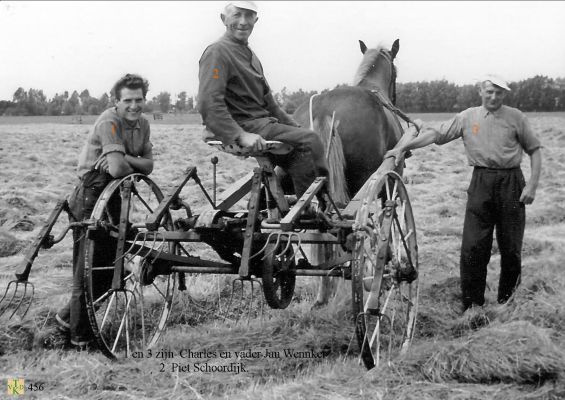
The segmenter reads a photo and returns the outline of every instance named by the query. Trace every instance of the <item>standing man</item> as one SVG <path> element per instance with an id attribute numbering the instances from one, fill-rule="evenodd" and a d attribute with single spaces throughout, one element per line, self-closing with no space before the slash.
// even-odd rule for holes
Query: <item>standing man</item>
<path id="1" fill-rule="evenodd" d="M 316 176 L 329 176 L 322 141 L 315 132 L 302 128 L 277 105 L 264 75 L 262 66 L 256 55 L 248 46 L 248 40 L 258 19 L 257 14 L 257 7 L 252 1 L 233 1 L 226 5 L 221 15 L 221 19 L 227 30 L 222 38 L 206 48 L 199 62 L 199 80 L 198 109 L 202 116 L 206 129 L 225 144 L 236 143 L 241 146 L 251 148 L 256 151 L 265 149 L 265 140 L 277 140 L 292 145 L 294 149 L 289 155 L 280 156 L 272 155 L 273 162 L 288 172 L 292 179 L 297 196 L 300 197 L 307 189 Z M 213 137 L 204 137 L 207 141 Z"/>
<path id="2" fill-rule="evenodd" d="M 98 198 L 110 180 L 136 172 L 148 175 L 153 169 L 152 144 L 150 140 L 150 129 L 149 122 L 142 114 L 148 88 L 148 81 L 138 75 L 128 74 L 117 80 L 112 90 L 115 101 L 115 106 L 104 111 L 98 118 L 84 145 L 78 161 L 78 173 L 80 181 L 69 201 L 69 207 L 72 214 L 71 222 L 81 221 L 89 218 Z M 56 318 L 63 330 L 70 334 L 70 344 L 82 349 L 87 347 L 93 338 L 85 304 L 84 282 L 85 240 L 86 228 L 73 228 L 73 282 L 70 302 L 57 313 Z M 100 247 L 108 249 L 95 257 L 100 266 L 112 264 L 115 253 L 115 241 L 109 241 L 104 246 L 100 243 Z M 105 291 L 111 282 L 112 272 L 102 271 L 96 278 L 98 290 Z M 119 203 L 117 208 L 109 211 L 119 213 Z"/>
<path id="3" fill-rule="evenodd" d="M 426 146 L 432 143 L 442 145 L 462 136 L 469 164 L 474 168 L 469 190 L 464 223 L 460 265 L 463 311 L 473 306 L 483 306 L 488 263 L 490 259 L 494 227 L 501 256 L 501 268 L 497 299 L 499 303 L 504 303 L 509 299 L 520 282 L 521 268 L 521 254 L 525 223 L 525 205 L 533 203 L 541 171 L 541 161 L 540 142 L 532 131 L 525 115 L 520 110 L 502 105 L 505 95 L 510 89 L 504 79 L 490 74 L 480 82 L 480 95 L 482 99 L 482 106 L 470 108 L 458 114 L 447 123 L 442 124 L 439 131 L 432 128 L 427 129 L 400 148 L 389 151 L 385 157 L 396 157 L 396 164 L 400 161 L 399 156 L 401 152 Z M 529 155 L 531 163 L 530 179 L 526 185 L 520 166 L 523 150 Z"/>

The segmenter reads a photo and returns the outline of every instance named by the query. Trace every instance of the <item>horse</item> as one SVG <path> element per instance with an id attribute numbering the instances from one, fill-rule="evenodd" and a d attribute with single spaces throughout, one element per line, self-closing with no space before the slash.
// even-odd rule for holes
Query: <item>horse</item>
<path id="1" fill-rule="evenodd" d="M 364 42 L 359 40 L 360 48 L 363 56 L 351 86 L 342 86 L 314 97 L 297 108 L 293 115 L 294 119 L 303 126 L 308 126 L 319 134 L 328 151 L 326 152 L 330 171 L 329 185 L 332 196 L 337 203 L 345 204 L 352 198 L 383 162 L 385 153 L 394 147 L 403 135 L 403 129 L 395 113 L 396 91 L 396 69 L 394 61 L 399 49 L 399 40 L 396 38 L 390 50 L 380 46 L 374 49 L 368 49 Z M 329 278 L 324 277 L 314 306 L 327 303 L 329 296 Z M 330 249 L 321 248 L 322 258 Z"/>

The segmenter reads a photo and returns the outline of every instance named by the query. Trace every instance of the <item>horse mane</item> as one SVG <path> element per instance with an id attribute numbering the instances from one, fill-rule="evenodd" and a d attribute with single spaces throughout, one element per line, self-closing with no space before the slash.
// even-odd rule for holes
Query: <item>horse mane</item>
<path id="1" fill-rule="evenodd" d="M 381 56 L 381 51 L 388 56 L 388 51 L 381 44 L 377 48 L 373 49 L 367 49 L 365 53 L 363 59 L 356 72 L 353 82 L 353 86 L 359 86 L 361 83 L 367 76 L 373 67 L 378 58 Z"/>

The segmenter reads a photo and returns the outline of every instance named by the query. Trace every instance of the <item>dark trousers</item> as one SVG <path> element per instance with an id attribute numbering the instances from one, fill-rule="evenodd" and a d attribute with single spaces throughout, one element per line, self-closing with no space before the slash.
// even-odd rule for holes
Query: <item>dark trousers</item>
<path id="1" fill-rule="evenodd" d="M 475 167 L 468 191 L 468 198 L 464 223 L 460 263 L 461 285 L 463 306 L 467 308 L 473 305 L 483 305 L 487 273 L 487 266 L 490 260 L 494 227 L 501 257 L 501 269 L 498 290 L 498 302 L 502 303 L 508 300 L 519 283 L 521 271 L 521 253 L 525 224 L 525 205 L 519 201 L 525 182 L 522 172 L 519 168 L 502 170 Z"/>
<path id="2" fill-rule="evenodd" d="M 58 312 L 58 316 L 70 327 L 71 342 L 76 345 L 82 345 L 92 340 L 92 333 L 86 309 L 85 278 L 86 233 L 87 229 L 83 227 L 75 227 L 73 231 L 73 278 L 70 301 Z M 90 218 L 91 214 L 100 195 L 112 178 L 109 174 L 92 171 L 84 175 L 69 201 L 69 207 L 72 214 L 70 221 L 75 222 Z M 96 252 L 92 257 L 98 266 L 111 265 L 115 254 L 115 240 L 108 240 L 107 243 L 97 243 Z M 93 279 L 95 292 L 93 296 L 98 296 L 105 292 L 111 283 L 112 276 L 111 271 L 99 271 Z M 110 203 L 111 214 L 119 215 L 119 205 L 114 205 Z"/>
<path id="3" fill-rule="evenodd" d="M 275 122 L 271 122 L 266 125 L 256 123 L 253 121 L 247 121 L 241 124 L 246 131 L 261 135 L 265 140 L 277 140 L 292 145 L 294 149 L 291 153 L 284 155 L 272 155 L 270 157 L 274 164 L 279 166 L 291 176 L 295 192 L 299 198 L 305 192 L 316 177 L 317 176 L 329 176 L 329 171 L 325 157 L 325 150 L 319 135 L 313 131 L 303 128 L 295 127 Z"/>

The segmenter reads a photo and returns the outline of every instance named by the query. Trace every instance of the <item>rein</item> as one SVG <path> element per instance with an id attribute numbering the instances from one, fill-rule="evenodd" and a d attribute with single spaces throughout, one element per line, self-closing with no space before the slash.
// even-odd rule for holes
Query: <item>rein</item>
<path id="1" fill-rule="evenodd" d="M 383 94 L 381 90 L 377 89 L 371 89 L 370 91 L 381 105 L 389 110 L 395 114 L 403 120 L 409 124 L 413 124 L 419 134 L 420 129 L 416 123 L 409 117 L 397 107 Z"/>

